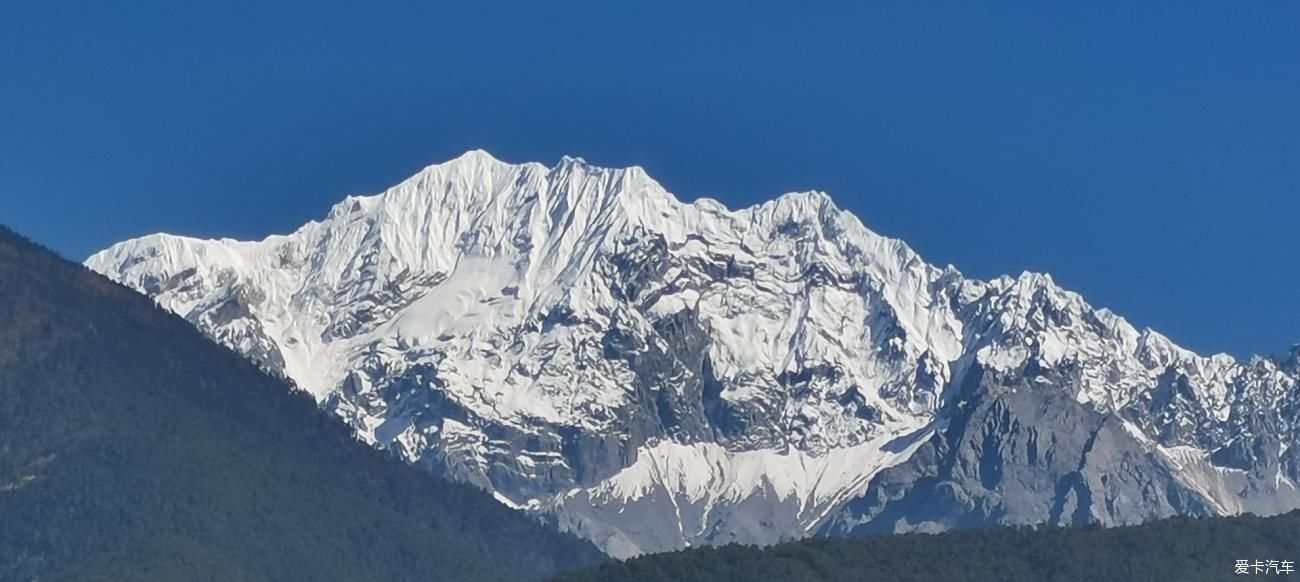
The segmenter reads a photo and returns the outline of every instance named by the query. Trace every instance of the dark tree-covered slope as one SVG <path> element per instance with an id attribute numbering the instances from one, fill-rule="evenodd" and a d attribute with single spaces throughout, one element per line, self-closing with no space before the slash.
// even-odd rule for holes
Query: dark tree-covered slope
<path id="1" fill-rule="evenodd" d="M 1300 511 L 1276 517 L 1174 518 L 1131 527 L 967 530 L 936 534 L 875 535 L 857 539 L 818 538 L 765 548 L 734 546 L 696 549 L 643 557 L 620 563 L 611 562 L 589 570 L 559 577 L 556 582 L 709 582 L 924 581 L 970 582 L 1063 581 L 1218 581 L 1256 577 L 1286 579 L 1300 574 L 1279 575 L 1283 561 L 1300 562 Z M 1236 574 L 1237 560 L 1250 560 L 1249 575 Z M 1253 566 L 1258 559 L 1265 569 L 1257 575 Z M 1268 560 L 1276 560 L 1276 569 L 1270 569 Z"/>
<path id="2" fill-rule="evenodd" d="M 550 531 L 471 488 L 435 480 L 353 440 L 346 428 L 280 381 L 265 375 L 239 356 L 210 342 L 188 323 L 159 309 L 149 300 L 0 228 L 0 580 L 128 580 L 301 581 L 498 580 L 540 578 L 601 559 L 589 544 Z"/>

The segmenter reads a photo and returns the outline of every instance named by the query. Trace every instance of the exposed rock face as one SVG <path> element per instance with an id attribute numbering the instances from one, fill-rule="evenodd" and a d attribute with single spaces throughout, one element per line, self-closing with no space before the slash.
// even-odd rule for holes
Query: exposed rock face
<path id="1" fill-rule="evenodd" d="M 908 460 L 879 474 L 865 494 L 824 526 L 825 533 L 838 534 L 902 531 L 929 531 L 994 524 L 1126 524 L 1175 515 L 1209 515 L 1219 513 L 1194 487 L 1184 486 L 1168 461 L 1115 415 L 1105 414 L 1070 398 L 1063 384 L 1070 380 L 1051 374 L 1031 378 L 977 370 L 967 375 L 945 429 L 935 434 Z"/>
<path id="2" fill-rule="evenodd" d="M 359 437 L 419 466 L 491 490 L 504 503 L 538 513 L 618 556 L 720 542 L 769 543 L 813 534 L 946 528 L 1001 523 L 1127 523 L 1165 515 L 1280 511 L 1297 506 L 1297 357 L 1246 361 L 1193 355 L 1033 273 L 981 282 L 929 265 L 901 242 L 874 234 L 820 193 L 791 194 L 734 212 L 709 199 L 682 204 L 637 168 L 610 171 L 568 157 L 555 167 L 513 165 L 475 152 L 427 169 L 381 195 L 345 199 L 323 220 L 260 242 L 204 241 L 160 234 L 124 242 L 91 257 L 86 265 L 153 297 L 215 338 L 293 380 L 354 427 Z"/>

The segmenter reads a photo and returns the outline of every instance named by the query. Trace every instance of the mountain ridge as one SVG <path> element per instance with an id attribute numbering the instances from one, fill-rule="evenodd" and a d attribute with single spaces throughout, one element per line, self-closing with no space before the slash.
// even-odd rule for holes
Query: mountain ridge
<path id="1" fill-rule="evenodd" d="M 287 385 L 257 370 L 244 356 L 215 343 L 146 298 L 0 227 L 0 368 L 0 568 L 0 580 L 398 580 L 435 577 L 452 580 L 533 579 L 600 559 L 595 547 L 549 531 L 530 518 L 505 509 L 479 490 L 434 479 L 355 442 L 348 428 Z"/>
<path id="2" fill-rule="evenodd" d="M 1177 514 L 1283 510 L 1298 504 L 1297 424 L 1285 412 L 1300 408 L 1295 371 L 1272 359 L 1199 356 L 1056 285 L 1048 275 L 1029 273 L 982 282 L 925 262 L 902 241 L 877 235 L 821 192 L 793 193 L 734 212 L 710 198 L 681 203 L 639 168 L 605 169 L 568 157 L 555 166 L 504 163 L 479 150 L 425 169 L 380 195 L 345 198 L 323 220 L 257 243 L 199 241 L 172 237 L 132 239 L 91 256 L 86 265 L 150 296 L 228 346 L 293 379 L 353 426 L 361 438 L 425 469 L 485 488 L 509 505 L 533 511 L 593 540 L 614 556 L 730 541 L 767 543 L 870 526 L 895 530 L 951 526 L 947 518 L 917 514 L 929 501 L 881 494 L 880 484 L 890 480 L 895 491 L 937 478 L 962 495 L 952 508 L 962 523 L 1062 519 L 1052 506 L 1080 504 L 1087 520 L 1113 524 Z M 1023 509 L 1003 490 L 1013 486 L 989 475 L 1002 449 L 957 435 L 955 427 L 985 431 L 995 441 L 1029 446 L 1020 432 L 1042 421 L 1032 404 L 1059 392 L 1058 407 L 1083 432 L 1105 417 L 1117 462 L 1149 469 L 1093 502 L 1087 493 L 1107 491 L 1087 464 L 1039 466 Z M 1089 438 L 1068 438 L 1052 456 L 1087 457 Z M 1152 487 L 1178 490 L 1170 499 L 1143 492 Z M 995 422 L 994 413 L 1022 412 L 1013 422 Z"/>

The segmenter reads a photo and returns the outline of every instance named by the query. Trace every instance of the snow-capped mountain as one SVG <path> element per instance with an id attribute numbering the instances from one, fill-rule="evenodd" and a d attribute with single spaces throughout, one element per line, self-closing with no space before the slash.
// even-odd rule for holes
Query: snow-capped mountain
<path id="1" fill-rule="evenodd" d="M 202 240 L 159 234 L 126 241 L 88 258 L 87 266 L 152 297 L 213 337 L 291 379 L 355 428 L 358 437 L 429 470 L 491 490 L 502 503 L 537 513 L 620 557 L 705 543 L 767 543 L 821 533 L 931 529 L 995 523 L 1126 523 L 1177 514 L 1273 513 L 1300 506 L 1299 351 L 1287 359 L 1201 357 L 1059 287 L 1043 274 L 978 281 L 928 264 L 902 242 L 875 234 L 821 193 L 796 193 L 734 212 L 708 198 L 683 204 L 638 168 L 605 169 L 568 157 L 555 166 L 505 163 L 476 151 L 424 170 L 381 195 L 346 198 L 322 220 L 262 241 Z"/>

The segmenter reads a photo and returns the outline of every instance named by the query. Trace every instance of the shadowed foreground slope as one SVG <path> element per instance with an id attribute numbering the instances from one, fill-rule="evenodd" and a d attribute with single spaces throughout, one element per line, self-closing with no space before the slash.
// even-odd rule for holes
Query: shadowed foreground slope
<path id="1" fill-rule="evenodd" d="M 1300 511 L 1276 517 L 1174 518 L 1135 527 L 965 530 L 940 534 L 899 534 L 850 539 L 813 539 L 766 548 L 735 546 L 696 549 L 639 558 L 620 563 L 611 562 L 586 571 L 558 577 L 555 582 L 720 582 L 761 580 L 765 582 L 807 581 L 900 582 L 942 580 L 951 582 L 1078 581 L 1216 581 L 1254 577 L 1253 562 L 1270 560 L 1300 562 Z M 1249 577 L 1235 574 L 1236 560 L 1250 560 L 1252 567 Z M 1271 569 L 1264 578 L 1291 579 Z"/>
<path id="2" fill-rule="evenodd" d="M 311 400 L 254 368 L 241 357 L 210 342 L 186 322 L 157 308 L 149 299 L 64 260 L 0 227 L 0 580 L 221 580 L 289 581 L 504 580 L 543 577 L 601 559 L 591 545 L 553 532 L 471 488 L 435 480 L 353 440 L 344 425 L 318 411 Z"/>

